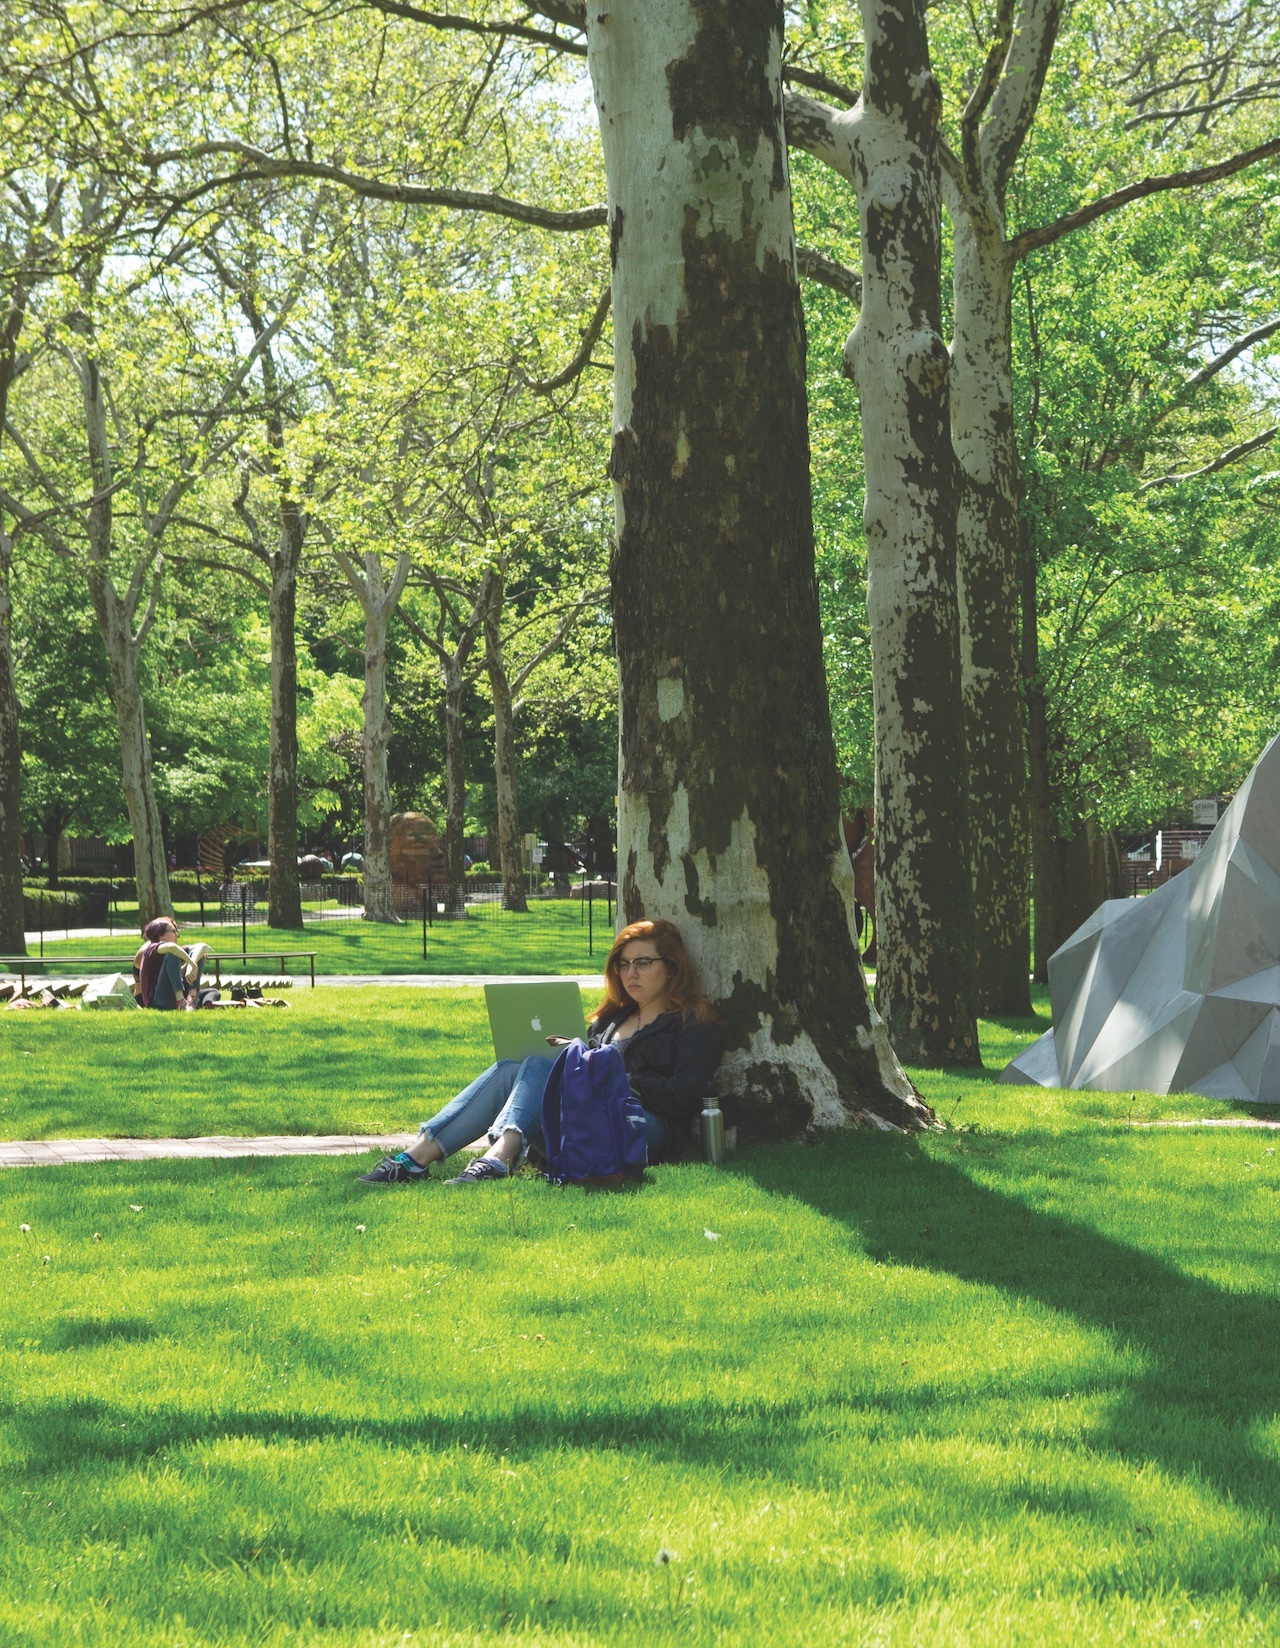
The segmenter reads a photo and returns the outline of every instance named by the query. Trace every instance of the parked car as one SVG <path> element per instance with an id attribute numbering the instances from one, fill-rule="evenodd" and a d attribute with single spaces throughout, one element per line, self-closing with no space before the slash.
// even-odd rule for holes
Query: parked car
<path id="1" fill-rule="evenodd" d="M 341 869 L 345 871 L 349 870 L 362 871 L 364 862 L 362 853 L 353 851 L 341 856 Z"/>

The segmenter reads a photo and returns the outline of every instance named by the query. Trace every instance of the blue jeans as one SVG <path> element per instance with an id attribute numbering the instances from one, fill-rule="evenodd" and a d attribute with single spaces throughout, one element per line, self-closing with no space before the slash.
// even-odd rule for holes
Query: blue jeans
<path id="1" fill-rule="evenodd" d="M 522 1153 L 531 1145 L 543 1147 L 542 1101 L 554 1059 L 535 1055 L 520 1062 L 505 1059 L 490 1066 L 430 1120 L 421 1124 L 418 1132 L 436 1142 L 447 1157 L 484 1134 L 491 1143 L 497 1143 L 505 1129 L 515 1129 L 521 1135 Z M 644 1110 L 647 1149 L 651 1157 L 661 1148 L 665 1135 L 660 1119 Z"/>
<path id="2" fill-rule="evenodd" d="M 176 956 L 169 954 L 163 956 L 152 999 L 152 1008 L 170 1010 L 183 1006 L 187 989 L 198 989 L 202 970 L 202 962 L 198 969 L 195 983 L 189 987 L 185 982 L 181 963 Z"/>

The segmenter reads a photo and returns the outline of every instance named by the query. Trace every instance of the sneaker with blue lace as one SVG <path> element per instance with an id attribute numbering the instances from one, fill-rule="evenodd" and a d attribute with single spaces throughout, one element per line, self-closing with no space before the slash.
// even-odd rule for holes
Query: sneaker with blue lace
<path id="1" fill-rule="evenodd" d="M 372 1185 L 381 1185 L 418 1182 L 429 1178 L 428 1168 L 416 1163 L 403 1151 L 394 1156 L 389 1156 L 367 1173 L 358 1176 L 360 1181 Z"/>

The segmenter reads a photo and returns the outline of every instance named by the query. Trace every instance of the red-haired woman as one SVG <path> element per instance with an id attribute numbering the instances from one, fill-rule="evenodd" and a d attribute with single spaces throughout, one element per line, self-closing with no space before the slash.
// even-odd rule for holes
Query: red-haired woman
<path id="1" fill-rule="evenodd" d="M 700 1111 L 721 1056 L 721 1039 L 715 1012 L 703 994 L 678 929 L 665 919 L 630 923 L 618 934 L 605 965 L 606 995 L 591 1017 L 590 1046 L 617 1046 L 633 1092 L 645 1114 L 649 1161 L 677 1154 L 681 1134 Z M 491 1148 L 448 1184 L 463 1185 L 507 1177 L 529 1144 L 542 1145 L 541 1102 L 553 1061 L 536 1057 L 519 1064 L 508 1060 L 491 1066 L 421 1128 L 419 1137 L 408 1150 L 386 1159 L 362 1178 L 370 1184 L 385 1184 L 426 1179 L 429 1166 L 486 1132 Z"/>

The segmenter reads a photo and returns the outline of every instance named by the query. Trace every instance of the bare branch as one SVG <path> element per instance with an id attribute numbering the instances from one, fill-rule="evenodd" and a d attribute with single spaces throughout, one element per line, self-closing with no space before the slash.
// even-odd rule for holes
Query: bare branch
<path id="1" fill-rule="evenodd" d="M 1267 445 L 1280 433 L 1280 425 L 1274 425 L 1251 439 L 1226 450 L 1209 463 L 1191 471 L 1166 474 L 1143 483 L 1139 490 L 1143 494 L 1156 489 L 1207 476 L 1219 471 Z"/>
<path id="2" fill-rule="evenodd" d="M 269 597 L 271 592 L 270 584 L 240 564 L 206 557 L 192 556 L 180 554 L 170 554 L 167 558 L 170 563 L 195 566 L 229 573 L 248 581 L 263 595 Z"/>
<path id="3" fill-rule="evenodd" d="M 524 686 L 535 669 L 559 648 L 587 609 L 603 600 L 608 594 L 607 588 L 599 588 L 587 592 L 565 613 L 551 638 L 520 670 L 509 684 L 513 700 L 512 711 L 517 713 L 522 706 L 514 702 L 515 696 Z"/>
<path id="4" fill-rule="evenodd" d="M 518 39 L 565 53 L 586 57 L 586 43 L 515 21 L 488 22 L 455 14 L 430 12 L 401 0 L 366 0 L 373 8 L 386 14 L 398 16 L 436 29 Z"/>
<path id="5" fill-rule="evenodd" d="M 605 225 L 608 211 L 602 206 L 560 211 L 516 201 L 500 195 L 464 190 L 389 183 L 357 174 L 343 167 L 297 158 L 278 158 L 239 140 L 219 140 L 197 144 L 188 149 L 168 151 L 147 156 L 147 163 L 156 168 L 170 163 L 220 155 L 234 156 L 249 163 L 242 169 L 204 183 L 172 201 L 164 217 L 215 188 L 274 178 L 286 180 L 309 178 L 338 185 L 364 197 L 404 204 L 438 206 L 487 213 L 553 231 L 580 231 Z"/>
<path id="6" fill-rule="evenodd" d="M 1007 254 L 1012 262 L 1138 199 L 1175 189 L 1198 187 L 1219 181 L 1280 154 L 1280 138 L 1275 138 L 1262 145 L 1214 165 L 1140 180 L 1061 217 L 1053 222 L 1020 234 L 1008 243 Z"/>
<path id="7" fill-rule="evenodd" d="M 782 74 L 783 83 L 804 86 L 819 92 L 851 108 L 859 101 L 860 91 L 841 83 L 824 74 L 806 69 L 794 64 L 784 64 Z"/>
<path id="8" fill-rule="evenodd" d="M 1254 345 L 1280 332 L 1280 317 L 1257 327 L 1237 340 L 1225 350 L 1188 378 L 1180 394 L 1186 394 L 1210 379 Z"/>
<path id="9" fill-rule="evenodd" d="M 606 284 L 586 328 L 583 332 L 581 345 L 566 367 L 550 378 L 539 380 L 527 379 L 517 366 L 517 372 L 528 389 L 536 395 L 546 395 L 564 386 L 579 376 L 589 362 L 592 350 L 598 340 L 611 305 L 611 284 Z"/>
<path id="10" fill-rule="evenodd" d="M 858 272 L 812 248 L 796 246 L 797 269 L 801 277 L 824 285 L 846 297 L 855 306 L 860 307 L 862 299 L 862 280 Z"/>

